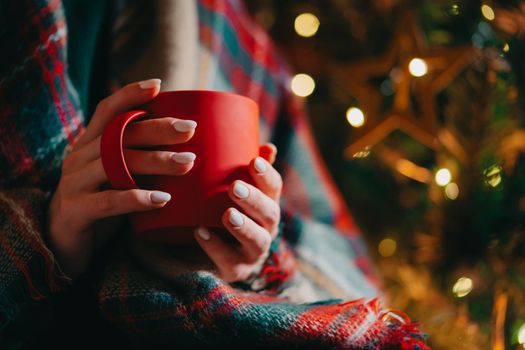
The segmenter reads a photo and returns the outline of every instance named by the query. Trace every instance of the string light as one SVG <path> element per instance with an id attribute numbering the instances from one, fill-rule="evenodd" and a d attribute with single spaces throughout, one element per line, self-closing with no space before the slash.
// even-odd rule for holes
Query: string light
<path id="1" fill-rule="evenodd" d="M 502 50 L 504 51 L 502 52 L 509 52 L 510 48 L 509 44 L 507 43 L 505 43 Z"/>
<path id="2" fill-rule="evenodd" d="M 462 277 L 457 280 L 452 289 L 453 294 L 454 293 L 456 297 L 461 298 L 467 295 L 472 291 L 473 287 L 473 280 L 467 277 Z"/>
<path id="3" fill-rule="evenodd" d="M 435 182 L 440 186 L 445 186 L 451 182 L 452 176 L 450 170 L 446 168 L 441 168 L 436 172 L 435 177 Z"/>
<path id="4" fill-rule="evenodd" d="M 450 199 L 453 200 L 457 199 L 457 198 L 459 195 L 459 188 L 457 184 L 453 182 L 451 182 L 445 186 L 445 196 Z"/>
<path id="5" fill-rule="evenodd" d="M 502 172 L 502 168 L 498 165 L 494 165 L 484 170 L 485 181 L 488 185 L 492 187 L 496 187 L 501 183 L 502 179 L 501 172 Z"/>
<path id="6" fill-rule="evenodd" d="M 306 97 L 312 94 L 315 88 L 315 82 L 313 78 L 307 74 L 302 73 L 295 75 L 291 81 L 291 88 L 294 94 L 301 97 Z"/>
<path id="7" fill-rule="evenodd" d="M 382 240 L 381 241 L 378 246 L 378 251 L 381 256 L 385 257 L 389 257 L 394 255 L 397 249 L 397 245 L 396 241 L 390 238 L 386 238 Z"/>
<path id="8" fill-rule="evenodd" d="M 351 107 L 347 110 L 346 114 L 346 118 L 349 124 L 354 127 L 358 128 L 364 125 L 366 120 L 366 119 L 362 110 L 356 107 Z"/>
<path id="9" fill-rule="evenodd" d="M 423 59 L 418 58 L 414 58 L 409 62 L 409 66 L 408 66 L 410 74 L 416 77 L 421 77 L 427 74 L 428 70 L 428 67 L 426 63 Z"/>
<path id="10" fill-rule="evenodd" d="M 314 15 L 310 13 L 302 13 L 296 17 L 294 23 L 294 27 L 297 34 L 304 37 L 310 37 L 316 34 L 318 30 L 320 23 L 319 19 Z"/>
<path id="11" fill-rule="evenodd" d="M 492 21 L 495 19 L 495 15 L 494 11 L 489 5 L 485 4 L 484 3 L 481 7 L 481 12 L 484 18 L 488 20 L 488 21 Z"/>

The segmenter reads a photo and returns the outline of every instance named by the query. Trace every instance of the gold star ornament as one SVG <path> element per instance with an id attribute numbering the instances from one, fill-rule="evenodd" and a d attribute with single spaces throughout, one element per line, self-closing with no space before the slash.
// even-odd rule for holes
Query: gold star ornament
<path id="1" fill-rule="evenodd" d="M 381 57 L 352 64 L 331 66 L 331 74 L 348 77 L 342 87 L 355 98 L 366 119 L 362 127 L 353 130 L 351 142 L 345 150 L 345 156 L 350 158 L 361 151 L 376 144 L 398 129 L 425 145 L 436 150 L 443 146 L 460 159 L 466 157 L 466 153 L 451 133 L 439 125 L 436 109 L 436 95 L 447 87 L 472 60 L 477 51 L 470 46 L 448 48 L 432 51 L 425 47 L 422 31 L 412 13 L 406 13 L 401 16 L 391 45 Z M 382 77 L 390 77 L 384 81 L 389 85 L 379 87 L 371 81 Z M 381 107 L 387 94 L 391 94 L 391 103 L 383 111 Z"/>

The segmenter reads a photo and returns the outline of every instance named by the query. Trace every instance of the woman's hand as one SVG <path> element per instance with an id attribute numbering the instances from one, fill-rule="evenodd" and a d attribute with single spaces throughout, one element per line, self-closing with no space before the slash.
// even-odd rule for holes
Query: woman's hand
<path id="1" fill-rule="evenodd" d="M 242 209 L 242 213 L 234 208 L 229 208 L 223 213 L 222 221 L 225 227 L 239 243 L 239 245 L 232 245 L 225 242 L 216 234 L 203 227 L 198 228 L 195 232 L 195 238 L 202 248 L 211 259 L 217 267 L 221 278 L 228 282 L 245 281 L 258 272 L 267 255 L 272 239 L 276 236 L 281 216 L 279 202 L 282 186 L 282 179 L 279 173 L 272 166 L 277 151 L 274 145 L 266 144 L 260 148 L 260 157 L 255 158 L 249 165 L 249 170 L 256 187 L 239 180 L 232 183 L 229 190 L 229 197 Z"/>
<path id="2" fill-rule="evenodd" d="M 61 177 L 57 189 L 53 195 L 48 214 L 48 224 L 51 248 L 55 253 L 65 273 L 72 277 L 76 277 L 86 269 L 92 256 L 94 239 L 93 224 L 100 219 L 138 211 L 144 211 L 162 207 L 172 198 L 166 192 L 137 189 L 127 190 L 101 190 L 102 186 L 108 181 L 100 157 L 100 139 L 105 126 L 113 118 L 122 113 L 151 100 L 160 92 L 160 80 L 152 79 L 142 82 L 129 84 L 99 103 L 87 128 L 70 153 L 63 160 Z M 190 152 L 175 153 L 160 151 L 144 151 L 135 148 L 184 143 L 193 136 L 196 125 L 194 121 L 180 120 L 168 117 L 134 122 L 127 127 L 123 142 L 126 148 L 124 153 L 128 167 L 133 174 L 183 175 L 191 169 L 196 156 Z"/>

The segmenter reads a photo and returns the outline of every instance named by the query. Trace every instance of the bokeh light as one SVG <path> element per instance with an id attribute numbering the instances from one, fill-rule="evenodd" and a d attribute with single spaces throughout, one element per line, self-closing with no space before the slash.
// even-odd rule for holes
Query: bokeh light
<path id="1" fill-rule="evenodd" d="M 521 325 L 517 333 L 518 343 L 522 345 L 525 349 L 525 323 Z"/>
<path id="2" fill-rule="evenodd" d="M 496 187 L 501 183 L 502 179 L 501 172 L 502 172 L 502 168 L 498 165 L 494 165 L 484 170 L 485 181 L 488 185 L 492 187 Z"/>
<path id="3" fill-rule="evenodd" d="M 428 67 L 426 63 L 423 59 L 418 58 L 414 58 L 409 62 L 409 66 L 408 66 L 410 74 L 416 77 L 421 77 L 427 74 L 428 70 Z"/>
<path id="4" fill-rule="evenodd" d="M 357 128 L 363 126 L 365 123 L 366 119 L 363 112 L 359 108 L 355 107 L 351 107 L 346 111 L 346 116 L 348 123 L 352 126 Z"/>
<path id="5" fill-rule="evenodd" d="M 312 94 L 315 88 L 315 82 L 313 78 L 307 74 L 302 73 L 295 75 L 291 81 L 291 88 L 294 94 L 301 97 L 306 97 Z"/>
<path id="6" fill-rule="evenodd" d="M 294 27 L 297 34 L 304 37 L 310 37 L 316 34 L 318 30 L 320 23 L 319 19 L 314 15 L 310 13 L 302 13 L 296 17 L 294 23 Z"/>
<path id="7" fill-rule="evenodd" d="M 452 176 L 450 170 L 446 168 L 441 168 L 436 172 L 435 177 L 435 182 L 440 186 L 445 186 L 451 182 Z"/>
<path id="8" fill-rule="evenodd" d="M 459 5 L 457 4 L 452 4 L 450 10 L 450 14 L 454 16 L 455 16 L 459 15 L 460 11 L 459 13 Z"/>
<path id="9" fill-rule="evenodd" d="M 484 3 L 481 7 L 481 12 L 484 18 L 490 21 L 492 21 L 495 19 L 495 15 L 494 11 L 489 5 L 485 4 Z"/>
<path id="10" fill-rule="evenodd" d="M 381 241 L 378 246 L 378 250 L 379 254 L 383 257 L 389 257 L 394 255 L 397 249 L 397 245 L 396 241 L 390 238 L 386 238 L 382 240 Z"/>
<path id="11" fill-rule="evenodd" d="M 457 184 L 453 182 L 450 183 L 445 186 L 445 196 L 450 199 L 453 200 L 457 199 L 457 198 L 459 195 L 459 188 Z"/>
<path id="12" fill-rule="evenodd" d="M 463 297 L 467 295 L 472 291 L 473 287 L 473 280 L 467 277 L 462 277 L 457 280 L 452 289 L 452 291 L 455 295 L 455 296 L 459 298 Z"/>

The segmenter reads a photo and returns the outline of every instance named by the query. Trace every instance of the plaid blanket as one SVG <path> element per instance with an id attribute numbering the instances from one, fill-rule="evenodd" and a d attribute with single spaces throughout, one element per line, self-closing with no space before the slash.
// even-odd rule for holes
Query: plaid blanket
<path id="1" fill-rule="evenodd" d="M 253 99 L 259 104 L 261 112 L 261 140 L 270 140 L 279 147 L 277 166 L 284 179 L 281 229 L 258 278 L 250 283 L 227 284 L 208 271 L 190 271 L 168 281 L 151 274 L 125 250 L 117 252 L 101 278 L 99 304 L 104 316 L 128 334 L 139 347 L 175 347 L 183 344 L 202 347 L 259 347 L 263 346 L 358 349 L 428 349 L 417 326 L 401 313 L 383 309 L 376 298 L 378 282 L 366 253 L 360 233 L 354 224 L 315 147 L 302 104 L 289 90 L 290 73 L 265 33 L 253 23 L 239 0 L 198 0 L 197 4 L 199 41 L 199 75 L 205 77 L 196 87 L 237 92 Z M 67 34 L 61 2 L 57 0 L 26 0 L 18 2 L 0 2 L 0 17 L 8 23 L 0 28 L 1 48 L 0 83 L 0 331 L 24 316 L 30 305 L 68 287 L 70 281 L 60 270 L 45 242 L 46 212 L 49 195 L 57 181 L 64 148 L 72 143 L 86 123 L 77 94 L 68 77 L 66 53 Z M 299 294 L 307 294 L 311 302 L 296 303 Z"/>

